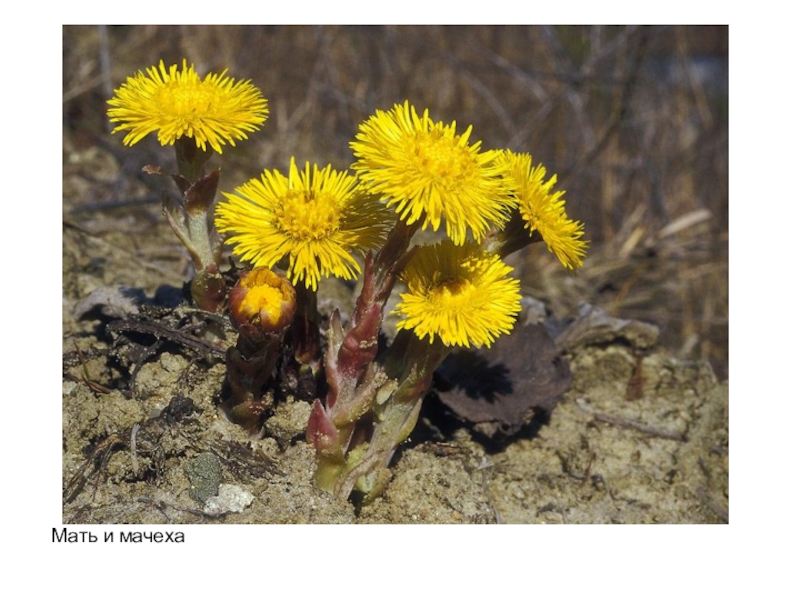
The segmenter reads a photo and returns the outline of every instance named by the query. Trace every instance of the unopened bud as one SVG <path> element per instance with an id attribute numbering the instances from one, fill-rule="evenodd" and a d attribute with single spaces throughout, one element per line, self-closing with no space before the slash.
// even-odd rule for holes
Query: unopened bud
<path id="1" fill-rule="evenodd" d="M 256 345 L 261 341 L 266 341 L 284 332 L 291 323 L 296 309 L 296 296 L 294 288 L 285 277 L 273 273 L 270 269 L 264 267 L 241 273 L 238 283 L 232 288 L 229 297 L 229 304 L 231 320 L 241 335 Z"/>

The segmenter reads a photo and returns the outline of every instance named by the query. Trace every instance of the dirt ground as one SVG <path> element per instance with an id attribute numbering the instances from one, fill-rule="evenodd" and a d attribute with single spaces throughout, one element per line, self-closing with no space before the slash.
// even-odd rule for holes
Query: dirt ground
<path id="1" fill-rule="evenodd" d="M 632 326 L 596 339 L 580 340 L 565 350 L 575 379 L 548 419 L 540 419 L 500 446 L 489 446 L 466 426 L 442 433 L 436 423 L 421 423 L 419 435 L 401 448 L 385 495 L 361 509 L 313 488 L 314 451 L 302 438 L 311 404 L 299 400 L 280 403 L 260 439 L 251 439 L 217 409 L 226 369 L 220 355 L 199 352 L 168 340 L 153 348 L 154 336 L 140 335 L 141 346 L 152 353 L 132 358 L 113 343 L 121 334 L 108 324 L 129 316 L 140 302 L 159 306 L 172 319 L 198 319 L 197 312 L 181 304 L 181 253 L 155 206 L 99 212 L 79 220 L 65 216 L 64 234 L 63 287 L 63 447 L 63 523 L 727 523 L 728 489 L 728 390 L 707 363 L 675 359 Z M 78 162 L 114 159 L 94 148 Z"/>

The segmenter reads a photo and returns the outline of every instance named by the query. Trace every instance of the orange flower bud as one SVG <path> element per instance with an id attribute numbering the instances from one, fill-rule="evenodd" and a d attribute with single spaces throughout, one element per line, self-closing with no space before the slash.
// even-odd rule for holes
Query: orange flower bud
<path id="1" fill-rule="evenodd" d="M 286 277 L 275 274 L 269 268 L 257 268 L 242 273 L 237 283 L 232 289 L 229 296 L 229 304 L 231 320 L 242 336 L 253 342 L 264 340 L 282 332 L 291 324 L 296 308 L 296 292 Z"/>

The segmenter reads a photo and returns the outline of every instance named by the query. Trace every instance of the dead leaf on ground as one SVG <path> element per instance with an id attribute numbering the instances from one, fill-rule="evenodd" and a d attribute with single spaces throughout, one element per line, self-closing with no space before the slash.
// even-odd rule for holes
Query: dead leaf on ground
<path id="1" fill-rule="evenodd" d="M 474 429 L 491 438 L 502 438 L 515 434 L 531 421 L 536 411 L 551 412 L 560 397 L 569 388 L 572 378 L 567 360 L 561 356 L 543 324 L 528 324 L 517 328 L 512 335 L 502 337 L 489 349 L 455 351 L 445 361 L 437 372 L 435 385 L 440 399 L 458 418 L 473 425 Z"/>

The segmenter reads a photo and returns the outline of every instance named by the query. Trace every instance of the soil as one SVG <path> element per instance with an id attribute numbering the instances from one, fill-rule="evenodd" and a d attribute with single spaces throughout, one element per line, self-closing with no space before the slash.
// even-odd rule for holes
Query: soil
<path id="1" fill-rule="evenodd" d="M 314 450 L 302 439 L 311 404 L 291 398 L 278 402 L 262 436 L 255 440 L 225 418 L 218 408 L 225 372 L 222 354 L 190 348 L 174 341 L 128 331 L 129 346 L 120 343 L 120 331 L 106 329 L 109 323 L 149 309 L 153 318 L 203 321 L 203 316 L 182 303 L 182 284 L 188 277 L 186 255 L 161 217 L 159 203 L 147 201 L 126 207 L 65 203 L 63 246 L 63 522 L 70 523 L 722 523 L 728 520 L 728 384 L 718 381 L 709 363 L 678 360 L 654 344 L 643 344 L 624 329 L 601 339 L 585 338 L 565 350 L 574 380 L 550 415 L 540 415 L 511 439 L 491 445 L 466 425 L 446 430 L 427 420 L 397 454 L 386 493 L 363 508 L 335 498 L 313 487 Z M 118 172 L 114 157 L 94 146 L 68 152 L 65 170 L 65 198 L 91 198 L 91 189 L 79 189 L 86 173 Z M 352 302 L 349 288 L 330 286 L 320 296 L 339 296 L 330 305 Z M 229 345 L 235 340 L 222 321 L 218 325 Z M 147 199 L 144 187 L 131 193 Z"/>

